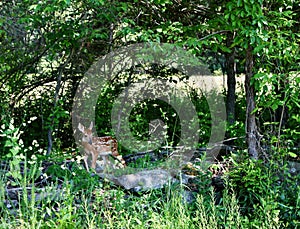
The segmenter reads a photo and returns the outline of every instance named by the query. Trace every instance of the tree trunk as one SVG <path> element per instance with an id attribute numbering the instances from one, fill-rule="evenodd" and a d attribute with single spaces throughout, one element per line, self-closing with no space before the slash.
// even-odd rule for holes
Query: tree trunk
<path id="1" fill-rule="evenodd" d="M 235 95 L 236 85 L 235 73 L 236 73 L 235 52 L 233 48 L 231 53 L 227 53 L 225 54 L 226 62 L 227 85 L 227 99 L 226 103 L 227 115 L 227 120 L 230 125 L 234 124 L 235 120 L 235 105 L 236 99 Z M 232 45 L 234 37 L 234 33 L 228 33 L 226 44 L 228 48 Z"/>
<path id="2" fill-rule="evenodd" d="M 48 139 L 47 154 L 45 155 L 49 156 L 51 153 L 53 145 L 52 133 L 53 133 L 54 118 L 56 117 L 52 116 L 51 119 L 51 124 L 50 124 L 48 129 L 47 136 Z M 57 105 L 57 103 L 59 99 L 59 93 L 61 86 L 62 70 L 60 70 L 57 79 L 57 84 L 55 89 L 54 102 L 53 110 L 55 110 Z"/>
<path id="3" fill-rule="evenodd" d="M 246 140 L 248 148 L 248 153 L 251 159 L 258 159 L 259 154 L 261 150 L 260 149 L 260 137 L 257 129 L 255 113 L 253 113 L 254 110 L 256 105 L 255 104 L 255 93 L 254 86 L 250 84 L 251 79 L 253 76 L 253 59 L 252 48 L 249 44 L 249 46 L 246 51 L 246 62 L 245 70 L 246 72 L 245 77 L 245 81 L 246 103 Z"/>
<path id="4" fill-rule="evenodd" d="M 65 63 L 61 64 L 58 69 L 58 74 L 56 82 L 57 83 L 55 88 L 54 101 L 53 111 L 56 109 L 59 98 L 59 93 L 61 89 L 62 80 L 62 76 L 63 72 L 70 61 L 73 55 L 75 50 L 73 49 L 72 49 Z M 47 154 L 45 155 L 50 155 L 52 150 L 53 144 L 53 139 L 52 137 L 54 125 L 54 119 L 58 117 L 51 116 L 51 120 L 49 124 L 49 127 L 47 133 L 48 143 L 47 150 Z"/>

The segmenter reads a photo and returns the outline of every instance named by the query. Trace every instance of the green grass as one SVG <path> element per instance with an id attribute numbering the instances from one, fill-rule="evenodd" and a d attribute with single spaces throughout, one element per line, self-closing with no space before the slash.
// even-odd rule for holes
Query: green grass
<path id="1" fill-rule="evenodd" d="M 231 228 L 283 228 L 279 218 L 279 211 L 270 207 L 266 201 L 262 200 L 256 213 L 251 217 L 242 214 L 238 201 L 232 190 L 224 190 L 220 204 L 215 204 L 213 188 L 207 188 L 196 195 L 196 202 L 188 204 L 183 200 L 182 193 L 185 188 L 181 184 L 171 185 L 160 190 L 154 190 L 137 194 L 127 192 L 97 177 L 92 177 L 84 171 L 75 166 L 72 171 L 60 172 L 60 177 L 56 177 L 57 181 L 47 185 L 43 190 L 33 186 L 27 189 L 32 183 L 32 172 L 38 173 L 38 165 L 34 165 L 27 172 L 14 179 L 21 189 L 18 197 L 19 207 L 8 209 L 4 203 L 6 186 L 11 177 L 2 174 L 0 182 L 0 196 L 1 212 L 0 228 L 106 228 L 185 228 L 189 229 L 198 228 L 208 229 Z M 55 193 L 55 198 L 50 196 L 34 200 L 42 193 Z M 58 190 L 57 183 L 61 184 Z M 55 174 L 52 168 L 51 173 Z"/>

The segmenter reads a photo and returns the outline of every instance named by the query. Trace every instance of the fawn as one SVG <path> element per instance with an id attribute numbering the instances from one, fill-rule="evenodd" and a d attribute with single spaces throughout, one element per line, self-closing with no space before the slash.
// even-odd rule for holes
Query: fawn
<path id="1" fill-rule="evenodd" d="M 85 128 L 81 123 L 79 123 L 78 128 L 83 134 L 82 141 L 81 143 L 84 148 L 85 156 L 84 155 L 84 160 L 87 171 L 89 171 L 89 167 L 87 161 L 89 154 L 90 156 L 91 154 L 92 158 L 91 168 L 95 169 L 96 167 L 96 163 L 99 156 L 101 156 L 103 160 L 104 166 L 108 165 L 110 163 L 109 158 L 110 155 L 120 162 L 120 167 L 124 167 L 125 166 L 125 162 L 118 153 L 117 149 L 118 145 L 117 140 L 110 136 L 98 137 L 94 137 L 92 131 L 93 125 L 92 121 L 89 128 Z"/>

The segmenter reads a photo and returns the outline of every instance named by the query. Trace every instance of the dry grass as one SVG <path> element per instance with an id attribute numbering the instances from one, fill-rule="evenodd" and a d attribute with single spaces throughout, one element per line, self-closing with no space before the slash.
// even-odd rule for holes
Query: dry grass
<path id="1" fill-rule="evenodd" d="M 203 76 L 194 76 L 190 77 L 189 84 L 193 87 L 199 88 L 207 92 L 207 91 L 216 90 L 219 92 L 222 92 L 224 88 L 227 89 L 227 77 L 225 76 L 220 76 L 207 75 Z M 236 77 L 237 86 L 236 87 L 238 92 L 244 91 L 244 75 Z"/>

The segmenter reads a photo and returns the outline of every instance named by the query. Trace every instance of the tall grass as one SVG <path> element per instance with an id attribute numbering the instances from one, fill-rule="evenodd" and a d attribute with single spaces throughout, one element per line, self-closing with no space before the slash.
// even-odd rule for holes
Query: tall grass
<path id="1" fill-rule="evenodd" d="M 32 185 L 31 189 L 26 188 L 29 184 L 25 181 L 27 175 L 25 173 L 19 182 L 21 189 L 18 199 L 19 206 L 13 208 L 7 209 L 8 203 L 3 204 L 5 199 L 5 189 L 7 182 L 7 176 L 1 176 L 0 185 L 0 193 L 1 213 L 0 228 L 91 228 L 159 228 L 179 228 L 188 229 L 199 228 L 208 229 L 231 228 L 282 228 L 278 215 L 280 211 L 274 211 L 275 206 L 270 205 L 266 199 L 261 200 L 260 208 L 254 209 L 257 211 L 251 219 L 247 216 L 241 215 L 239 204 L 233 190 L 224 190 L 220 203 L 216 204 L 213 190 L 202 194 L 195 194 L 196 198 L 194 203 L 189 203 L 185 202 L 183 197 L 184 187 L 179 185 L 175 186 L 168 186 L 161 190 L 153 190 L 148 192 L 137 194 L 132 194 L 100 180 L 94 180 L 90 182 L 91 178 L 87 176 L 75 176 L 74 179 L 80 179 L 81 182 L 89 182 L 89 186 L 84 189 L 78 190 L 76 183 L 66 176 L 60 187 L 57 183 L 50 184 L 43 190 L 44 194 L 48 193 L 48 196 L 44 198 L 39 198 L 42 191 Z"/>

